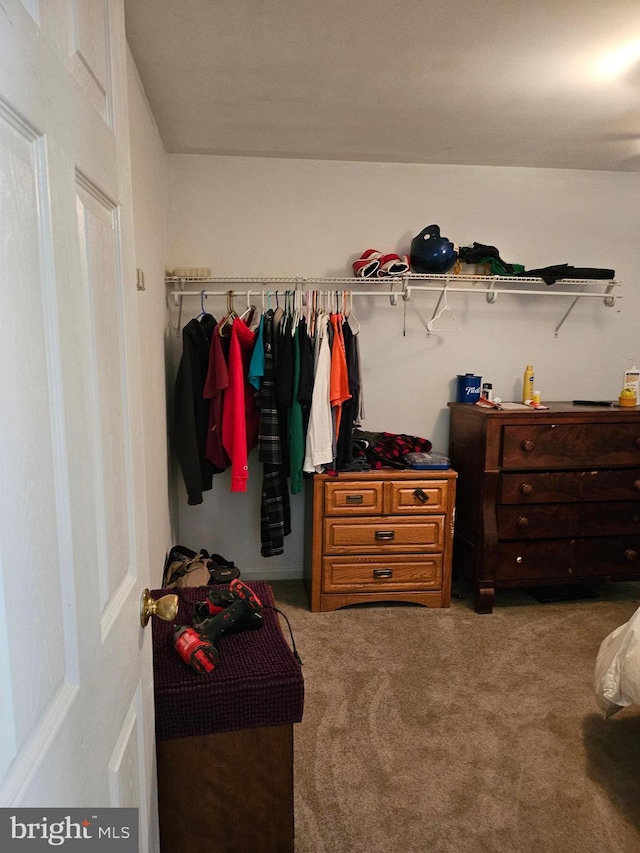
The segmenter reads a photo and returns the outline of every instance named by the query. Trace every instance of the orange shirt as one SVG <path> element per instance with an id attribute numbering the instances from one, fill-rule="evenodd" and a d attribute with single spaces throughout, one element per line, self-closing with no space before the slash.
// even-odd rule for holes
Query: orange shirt
<path id="1" fill-rule="evenodd" d="M 344 341 L 342 330 L 343 314 L 332 314 L 330 319 L 334 334 L 333 337 L 331 359 L 330 390 L 330 402 L 335 414 L 335 436 L 336 440 L 339 433 L 342 405 L 347 400 L 351 398 L 349 390 L 348 374 Z"/>

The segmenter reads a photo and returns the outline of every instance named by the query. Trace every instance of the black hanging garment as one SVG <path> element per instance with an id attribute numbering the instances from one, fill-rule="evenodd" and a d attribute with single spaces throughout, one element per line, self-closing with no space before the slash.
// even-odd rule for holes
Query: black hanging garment
<path id="1" fill-rule="evenodd" d="M 303 428 L 303 433 L 306 437 L 310 414 L 314 380 L 314 343 L 313 338 L 309 336 L 309 332 L 305 319 L 301 318 L 299 322 L 300 373 L 297 399 L 302 408 Z"/>
<path id="2" fill-rule="evenodd" d="M 356 341 L 348 322 L 344 322 L 342 328 L 344 342 L 350 398 L 343 402 L 339 431 L 337 439 L 336 466 L 337 470 L 348 470 L 353 461 L 353 434 L 359 406 L 359 378 L 356 373 L 357 365 L 355 353 Z"/>
<path id="3" fill-rule="evenodd" d="M 281 452 L 281 461 L 285 478 L 288 478 L 290 472 L 289 445 L 288 437 L 289 429 L 289 412 L 292 401 L 294 365 L 294 339 L 291 333 L 291 327 L 292 319 L 290 315 L 285 315 L 278 328 L 274 328 L 273 338 L 274 352 L 275 382 L 275 395 L 278 417 Z"/>
<path id="4" fill-rule="evenodd" d="M 261 497 L 261 555 L 266 558 L 284 553 L 284 536 L 291 532 L 290 509 L 287 481 L 284 472 L 275 384 L 274 341 L 275 333 L 273 319 L 273 310 L 268 310 L 265 315 L 263 331 L 264 359 L 264 373 L 261 390 L 253 395 L 260 412 L 260 424 L 258 444 L 259 459 L 263 464 L 263 479 Z"/>
<path id="5" fill-rule="evenodd" d="M 193 319 L 186 324 L 182 332 L 183 350 L 176 377 L 173 406 L 173 446 L 180 465 L 187 492 L 189 505 L 202 504 L 203 492 L 212 489 L 212 475 L 221 471 L 205 458 L 205 451 L 209 414 L 209 400 L 203 399 L 203 391 L 207 373 L 211 338 L 216 322 L 211 315 L 205 314 L 199 319 Z"/>

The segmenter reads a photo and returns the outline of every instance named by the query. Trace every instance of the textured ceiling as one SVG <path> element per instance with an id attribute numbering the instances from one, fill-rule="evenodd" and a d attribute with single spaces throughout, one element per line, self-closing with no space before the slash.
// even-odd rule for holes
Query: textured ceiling
<path id="1" fill-rule="evenodd" d="M 350 0 L 125 0 L 128 40 L 167 152 L 398 162 L 519 166 L 640 171 L 640 2 L 636 0 L 541 0 Z M 605 61 L 619 59 L 616 74 Z"/>

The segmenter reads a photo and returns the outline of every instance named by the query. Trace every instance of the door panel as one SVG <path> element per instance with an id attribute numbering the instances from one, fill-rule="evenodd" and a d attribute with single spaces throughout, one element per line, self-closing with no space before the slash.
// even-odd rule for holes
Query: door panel
<path id="1" fill-rule="evenodd" d="M 119 274 L 119 233 L 117 211 L 114 205 L 84 178 L 78 176 L 77 199 L 78 230 L 83 282 L 87 292 L 89 310 L 90 368 L 90 382 L 94 390 L 92 412 L 88 432 L 97 469 L 102 475 L 95 478 L 96 505 L 99 509 L 96 554 L 99 572 L 101 605 L 105 606 L 111 594 L 127 574 L 131 565 L 131 559 L 128 529 L 130 518 L 130 497 L 127 486 L 126 397 L 124 353 L 122 303 L 122 280 Z"/>
<path id="2" fill-rule="evenodd" d="M 122 0 L 3 0 L 0 12 L 0 266 L 3 271 L 0 305 L 4 326 L 0 339 L 0 612 L 0 708 L 3 724 L 0 752 L 0 803 L 5 806 L 139 806 L 141 850 L 156 849 L 157 819 L 155 809 L 151 634 L 141 629 L 138 613 L 140 593 L 148 582 L 139 368 L 126 105 L 126 52 Z"/>
<path id="3" fill-rule="evenodd" d="M 109 85 L 110 69 L 109 65 L 110 61 L 108 35 L 108 25 L 109 5 L 105 0 L 89 3 L 78 0 L 73 0 L 70 11 L 72 18 L 71 37 L 70 70 L 88 101 L 94 106 L 98 113 L 107 123 L 111 124 L 110 94 Z"/>
<path id="4" fill-rule="evenodd" d="M 61 380 L 55 364 L 59 350 L 56 330 L 44 316 L 51 305 L 51 278 L 43 274 L 42 258 L 51 253 L 51 235 L 45 224 L 39 221 L 39 189 L 46 186 L 47 178 L 43 138 L 6 105 L 0 112 L 0 220 L 9 226 L 5 239 L 0 244 L 0 266 L 5 272 L 8 286 L 2 288 L 1 313 L 8 320 L 0 340 L 0 386 L 3 390 L 1 412 L 2 438 L 0 445 L 0 535 L 3 569 L 7 579 L 4 586 L 8 650 L 11 661 L 23 660 L 28 672 L 28 679 L 7 672 L 8 681 L 2 686 L 12 693 L 20 713 L 14 716 L 14 752 L 22 748 L 68 679 L 63 615 L 66 590 L 60 566 L 60 552 L 69 541 L 61 521 L 65 476 L 57 452 L 64 440 L 60 430 L 56 390 Z M 24 631 L 25 613 L 42 625 L 42 632 Z M 43 619 L 48 608 L 56 615 L 50 619 Z M 21 583 L 10 583 L 11 579 L 20 577 Z"/>

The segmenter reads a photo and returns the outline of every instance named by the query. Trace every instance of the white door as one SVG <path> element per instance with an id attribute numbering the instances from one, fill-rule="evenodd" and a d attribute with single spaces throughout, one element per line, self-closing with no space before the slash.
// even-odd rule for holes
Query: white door
<path id="1" fill-rule="evenodd" d="M 140 807 L 141 850 L 155 849 L 151 629 L 143 630 L 139 620 L 140 592 L 148 583 L 139 370 L 137 351 L 126 96 L 126 51 L 122 0 L 1 0 L 0 11 L 0 435 L 0 805 L 54 807 Z"/>

